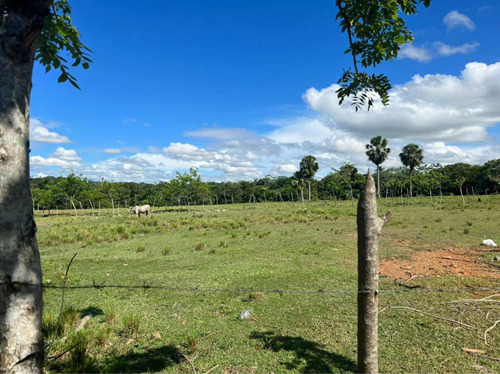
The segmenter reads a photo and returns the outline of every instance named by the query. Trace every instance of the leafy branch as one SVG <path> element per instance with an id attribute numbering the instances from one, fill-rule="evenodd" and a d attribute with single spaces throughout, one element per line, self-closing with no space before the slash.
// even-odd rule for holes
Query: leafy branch
<path id="1" fill-rule="evenodd" d="M 37 46 L 35 58 L 45 67 L 46 73 L 52 69 L 58 69 L 61 73 L 58 78 L 59 83 L 69 81 L 75 88 L 80 89 L 74 76 L 69 72 L 70 66 L 75 67 L 80 66 L 84 69 L 88 69 L 92 61 L 89 56 L 93 52 L 80 41 L 80 34 L 73 24 L 70 17 L 71 13 L 71 7 L 67 0 L 55 0 L 51 7 L 51 11 L 44 21 L 44 27 L 42 32 L 37 41 Z"/>
<path id="2" fill-rule="evenodd" d="M 373 107 L 375 98 L 379 96 L 384 107 L 389 104 L 389 91 L 392 87 L 387 76 L 366 73 L 359 70 L 359 64 L 364 68 L 375 67 L 382 62 L 395 59 L 399 52 L 400 46 L 413 41 L 413 35 L 406 25 L 401 15 L 411 15 L 417 13 L 417 4 L 423 3 L 426 7 L 430 5 L 431 0 L 335 0 L 338 11 L 336 19 L 340 21 L 341 31 L 347 33 L 349 43 L 349 47 L 344 53 L 352 55 L 354 72 L 350 68 L 345 70 L 337 83 L 341 86 L 336 92 L 341 105 L 347 97 L 352 97 L 352 103 L 357 111 L 367 105 L 368 110 Z"/>

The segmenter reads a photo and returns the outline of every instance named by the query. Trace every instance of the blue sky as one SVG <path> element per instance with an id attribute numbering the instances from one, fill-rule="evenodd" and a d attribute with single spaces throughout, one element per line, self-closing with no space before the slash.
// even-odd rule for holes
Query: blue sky
<path id="1" fill-rule="evenodd" d="M 415 36 L 414 44 L 403 46 L 398 59 L 378 66 L 375 72 L 388 74 L 394 87 L 389 108 L 378 105 L 369 112 L 356 113 L 348 103 L 338 106 L 335 83 L 352 59 L 342 53 L 347 47 L 347 40 L 335 21 L 335 9 L 333 0 L 266 0 L 116 1 L 72 0 L 73 20 L 82 35 L 82 41 L 93 50 L 91 69 L 74 71 L 82 91 L 67 84 L 57 84 L 57 72 L 45 73 L 41 66 L 35 65 L 31 103 L 31 176 L 79 174 L 97 180 L 155 182 L 175 177 L 175 172 L 197 167 L 204 180 L 249 180 L 267 175 L 292 175 L 303 156 L 311 154 L 318 158 L 320 169 L 317 176 L 321 177 L 346 162 L 353 162 L 363 171 L 372 166 L 366 159 L 364 146 L 372 136 L 381 135 L 389 139 L 392 152 L 384 166 L 401 166 L 397 155 L 405 144 L 415 141 L 424 148 L 424 161 L 428 163 L 466 162 L 476 164 L 500 157 L 500 22 L 500 4 L 495 0 L 462 1 L 434 0 L 429 9 L 421 7 L 418 15 L 406 19 Z"/>

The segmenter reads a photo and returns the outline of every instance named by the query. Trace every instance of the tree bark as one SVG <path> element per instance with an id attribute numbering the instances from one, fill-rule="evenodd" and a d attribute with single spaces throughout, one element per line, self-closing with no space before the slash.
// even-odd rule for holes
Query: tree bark
<path id="1" fill-rule="evenodd" d="M 358 242 L 358 330 L 357 334 L 358 344 L 358 373 L 378 373 L 378 251 L 378 238 L 384 225 L 391 218 L 391 212 L 387 213 L 383 219 L 377 216 L 377 204 L 375 183 L 372 176 L 368 170 L 366 186 L 359 200 L 357 214 Z"/>
<path id="2" fill-rule="evenodd" d="M 380 194 L 380 169 L 379 165 L 376 165 L 377 169 L 377 195 L 379 199 L 381 195 Z"/>
<path id="3" fill-rule="evenodd" d="M 77 212 L 76 205 L 75 206 L 73 198 L 69 197 L 71 198 L 68 198 L 74 210 L 75 216 L 77 216 Z"/>
<path id="4" fill-rule="evenodd" d="M 34 0 L 21 2 L 10 0 L 0 0 L 0 9 L 3 13 L 0 19 L 0 207 L 1 211 L 0 218 L 0 373 L 42 373 L 43 360 L 42 309 L 42 276 L 29 181 L 29 128 L 31 79 L 34 60 L 35 48 L 34 42 L 42 30 L 44 18 L 49 12 L 49 1 Z"/>

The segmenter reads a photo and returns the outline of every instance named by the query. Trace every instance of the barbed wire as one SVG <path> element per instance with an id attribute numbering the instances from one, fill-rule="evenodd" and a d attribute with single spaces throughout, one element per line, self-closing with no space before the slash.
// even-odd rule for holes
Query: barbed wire
<path id="1" fill-rule="evenodd" d="M 269 289 L 261 288 L 210 288 L 186 287 L 159 285 L 149 285 L 145 283 L 141 285 L 97 284 L 94 282 L 88 285 L 62 285 L 38 284 L 23 282 L 0 282 L 0 286 L 5 286 L 15 288 L 20 286 L 29 287 L 42 287 L 43 289 L 64 290 L 70 290 L 93 289 L 99 290 L 104 289 L 120 289 L 163 290 L 181 292 L 208 293 L 274 293 L 282 295 L 289 294 L 289 295 L 302 294 L 316 294 L 320 295 L 333 294 L 356 295 L 376 292 L 378 294 L 401 293 L 458 293 L 463 292 L 467 293 L 476 292 L 500 292 L 500 288 L 484 287 L 452 288 L 426 288 L 422 287 L 416 288 L 397 288 L 374 290 L 354 290 L 332 289 L 320 289 L 300 290 L 276 288 Z"/>

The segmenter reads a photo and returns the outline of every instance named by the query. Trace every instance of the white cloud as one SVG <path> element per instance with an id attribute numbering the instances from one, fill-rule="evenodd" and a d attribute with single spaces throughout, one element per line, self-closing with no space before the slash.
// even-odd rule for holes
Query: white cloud
<path id="1" fill-rule="evenodd" d="M 421 62 L 428 62 L 432 60 L 432 55 L 429 50 L 422 46 L 418 47 L 409 43 L 402 46 L 398 55 L 399 59 L 408 59 L 415 60 Z"/>
<path id="2" fill-rule="evenodd" d="M 284 164 L 281 164 L 278 169 L 280 173 L 291 174 L 292 174 L 299 170 L 298 169 L 297 165 L 288 163 Z"/>
<path id="3" fill-rule="evenodd" d="M 47 130 L 50 127 L 58 127 L 54 123 L 50 123 L 45 125 L 38 119 L 30 119 L 30 140 L 33 142 L 45 143 L 60 144 L 67 143 L 71 143 L 70 139 L 67 136 L 63 136 L 55 132 Z"/>
<path id="4" fill-rule="evenodd" d="M 184 135 L 192 137 L 211 140 L 213 146 L 227 151 L 233 153 L 243 156 L 249 151 L 261 157 L 266 156 L 276 155 L 280 153 L 280 148 L 266 137 L 260 136 L 246 129 L 240 128 L 202 128 L 202 129 L 185 133 Z"/>
<path id="5" fill-rule="evenodd" d="M 409 82 L 395 87 L 391 93 L 391 105 L 384 108 L 380 102 L 369 112 L 355 112 L 348 102 L 339 107 L 335 85 L 322 89 L 310 88 L 302 97 L 312 110 L 308 116 L 275 119 L 266 123 L 275 126 L 266 133 L 258 133 L 242 128 L 203 127 L 183 135 L 189 137 L 186 142 L 173 142 L 162 148 L 149 147 L 146 152 L 139 152 L 138 147 L 126 147 L 123 143 L 117 148 L 108 148 L 109 153 L 128 150 L 131 154 L 93 163 L 84 163 L 74 150 L 59 148 L 47 158 L 33 155 L 31 161 L 33 174 L 53 174 L 56 167 L 61 175 L 70 170 L 94 180 L 102 179 L 120 181 L 153 182 L 175 178 L 175 171 L 185 172 L 191 167 L 197 167 L 204 180 L 249 180 L 269 175 L 290 175 L 297 171 L 301 158 L 309 154 L 317 157 L 320 168 L 316 175 L 319 179 L 346 162 L 352 162 L 363 172 L 374 167 L 367 159 L 365 145 L 372 136 L 381 135 L 389 139 L 392 152 L 383 167 L 401 166 L 398 155 L 404 145 L 415 141 L 424 148 L 424 163 L 464 163 L 481 164 L 491 159 L 500 158 L 500 145 L 490 137 L 489 130 L 500 125 L 500 64 L 471 63 L 466 65 L 460 76 L 433 74 L 424 76 L 416 75 Z"/>
<path id="6" fill-rule="evenodd" d="M 451 46 L 441 42 L 435 42 L 434 47 L 438 55 L 443 56 L 449 56 L 457 54 L 468 54 L 475 51 L 478 48 L 479 44 L 478 42 L 470 43 L 466 43 L 460 46 Z"/>
<path id="7" fill-rule="evenodd" d="M 443 23 L 447 26 L 448 30 L 450 30 L 456 27 L 464 27 L 472 32 L 475 28 L 475 23 L 467 16 L 455 10 L 453 10 L 446 15 L 443 20 Z"/>
<path id="8" fill-rule="evenodd" d="M 71 168 L 80 166 L 82 163 L 82 159 L 78 156 L 76 151 L 71 149 L 66 149 L 62 147 L 58 147 L 55 152 L 50 155 L 46 158 L 39 156 L 34 156 L 30 157 L 30 162 L 32 165 L 47 166 L 54 166 L 62 168 Z"/>
<path id="9" fill-rule="evenodd" d="M 104 153 L 111 154 L 121 154 L 122 152 L 122 150 L 118 148 L 107 148 L 103 150 Z"/>
<path id="10" fill-rule="evenodd" d="M 402 46 L 399 54 L 398 55 L 399 59 L 409 59 L 421 62 L 428 62 L 436 58 L 443 57 L 448 57 L 457 54 L 468 54 L 474 52 L 480 45 L 478 42 L 466 43 L 459 46 L 452 46 L 439 41 L 437 41 L 429 45 L 416 46 L 412 44 L 406 44 Z"/>
<path id="11" fill-rule="evenodd" d="M 480 146 L 472 148 L 468 147 L 461 147 L 454 145 L 448 145 L 443 142 L 436 142 L 432 143 L 427 143 L 423 145 L 424 153 L 427 163 L 438 163 L 447 164 L 461 162 L 472 164 L 482 164 L 487 160 L 500 158 L 500 145 L 492 145 Z"/>
<path id="12" fill-rule="evenodd" d="M 172 143 L 167 147 L 163 147 L 163 153 L 173 158 L 178 159 L 196 161 L 200 161 L 210 159 L 215 157 L 214 154 L 203 149 L 201 149 L 193 145 L 185 143 Z"/>
<path id="13" fill-rule="evenodd" d="M 351 133 L 356 137 L 363 136 L 367 138 L 378 135 L 397 140 L 408 139 L 412 140 L 431 141 L 464 142 L 468 143 L 484 141 L 487 136 L 487 129 L 496 125 L 500 120 L 500 63 L 489 65 L 481 63 L 468 63 L 460 77 L 445 75 L 415 75 L 409 83 L 395 87 L 391 93 L 391 103 L 387 108 L 379 103 L 369 112 L 354 113 L 349 103 L 339 107 L 336 92 L 337 86 L 333 85 L 319 91 L 313 87 L 305 92 L 304 99 L 311 108 L 329 117 L 331 126 Z"/>
<path id="14" fill-rule="evenodd" d="M 137 147 L 130 146 L 132 147 L 111 148 L 107 148 L 103 150 L 103 153 L 111 154 L 113 155 L 125 153 L 135 153 L 139 152 L 140 149 Z"/>

